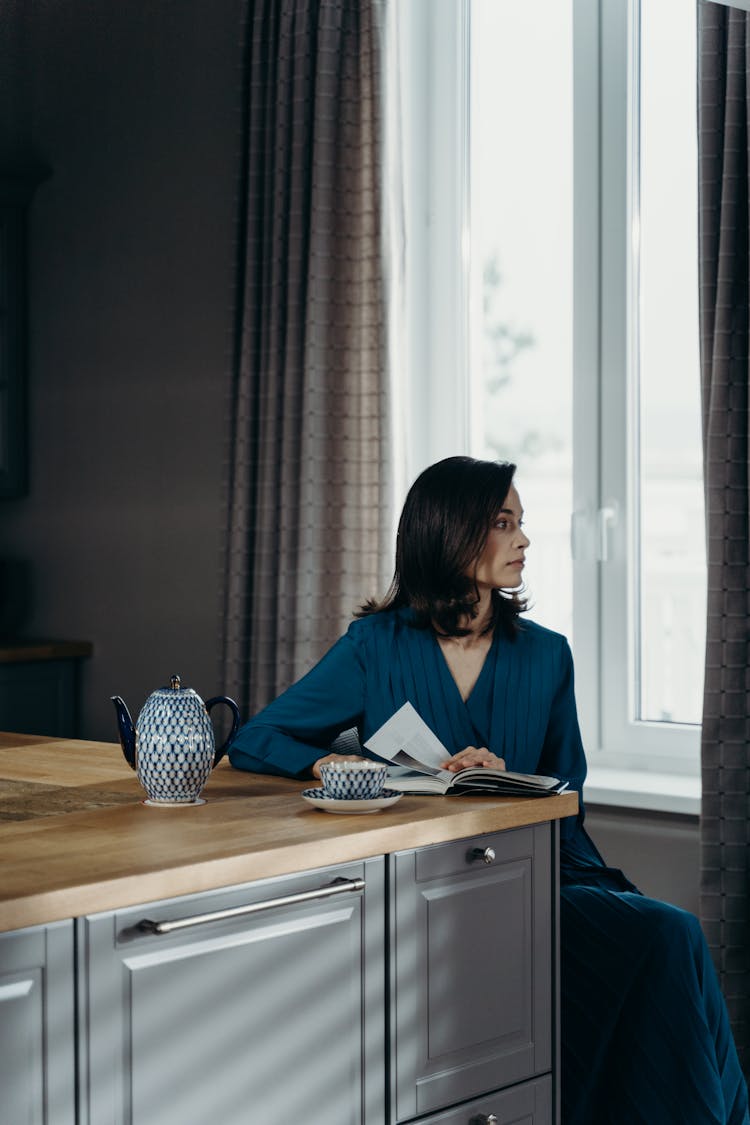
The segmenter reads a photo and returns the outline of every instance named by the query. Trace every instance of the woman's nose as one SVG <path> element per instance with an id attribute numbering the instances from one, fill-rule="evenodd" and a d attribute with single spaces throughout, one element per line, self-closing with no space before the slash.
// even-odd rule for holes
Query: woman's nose
<path id="1" fill-rule="evenodd" d="M 525 550 L 530 544 L 530 540 L 529 538 L 523 529 L 519 528 L 518 545 L 523 547 Z"/>

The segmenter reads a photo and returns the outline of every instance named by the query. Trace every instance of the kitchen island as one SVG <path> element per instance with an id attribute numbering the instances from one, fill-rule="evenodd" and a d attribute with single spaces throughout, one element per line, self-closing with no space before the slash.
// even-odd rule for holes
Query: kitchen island
<path id="1" fill-rule="evenodd" d="M 150 808 L 118 745 L 0 734 L 0 1064 L 8 1120 L 63 1125 L 185 1125 L 212 1120 L 218 1125 L 302 1120 L 329 1125 L 391 1125 L 403 1121 L 445 1125 L 491 1120 L 498 1107 L 542 1125 L 557 1121 L 557 821 L 577 811 L 576 794 L 534 799 L 404 796 L 395 806 L 370 815 L 327 815 L 300 800 L 304 782 L 241 773 L 223 761 L 211 775 L 199 807 Z"/>

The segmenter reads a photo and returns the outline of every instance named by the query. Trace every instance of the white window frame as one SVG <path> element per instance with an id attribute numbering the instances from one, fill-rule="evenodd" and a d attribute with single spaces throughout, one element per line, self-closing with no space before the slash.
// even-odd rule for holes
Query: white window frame
<path id="1" fill-rule="evenodd" d="M 639 211 L 638 90 L 628 77 L 638 67 L 639 0 L 600 1 L 588 0 L 575 6 L 590 19 L 599 18 L 599 111 L 600 251 L 600 368 L 600 458 L 599 525 L 607 559 L 599 564 L 600 637 L 599 750 L 591 765 L 698 777 L 701 728 L 694 725 L 636 720 L 637 654 L 636 650 L 638 553 L 638 329 Z M 606 529 L 604 512 L 614 512 L 614 523 Z M 583 233 L 577 223 L 576 242 Z M 576 172 L 581 154 L 576 153 Z"/>
<path id="2" fill-rule="evenodd" d="M 634 434 L 638 409 L 631 372 L 637 356 L 637 192 L 631 190 L 637 165 L 637 105 L 632 100 L 628 76 L 637 29 L 638 0 L 573 0 L 574 37 L 574 462 L 571 540 L 573 555 L 574 637 L 578 707 L 591 771 L 602 776 L 613 770 L 675 779 L 675 789 L 691 795 L 681 803 L 652 801 L 652 806 L 696 810 L 700 731 L 699 727 L 634 720 L 634 653 L 636 533 Z M 408 173 L 404 182 L 405 250 L 402 292 L 405 332 L 401 354 L 408 379 L 395 381 L 405 410 L 404 487 L 428 464 L 444 456 L 469 451 L 468 326 L 467 293 L 471 251 L 468 206 L 469 84 L 466 63 L 471 0 L 398 0 L 393 9 L 400 55 L 402 151 Z"/>
<path id="3" fill-rule="evenodd" d="M 464 64 L 468 26 L 468 0 L 397 0 L 392 8 L 400 57 L 402 103 L 400 109 L 405 238 L 404 242 L 402 355 L 407 378 L 394 380 L 406 415 L 406 435 L 403 476 L 407 485 L 426 466 L 446 456 L 469 451 L 468 339 L 466 318 L 468 269 L 468 85 Z"/>

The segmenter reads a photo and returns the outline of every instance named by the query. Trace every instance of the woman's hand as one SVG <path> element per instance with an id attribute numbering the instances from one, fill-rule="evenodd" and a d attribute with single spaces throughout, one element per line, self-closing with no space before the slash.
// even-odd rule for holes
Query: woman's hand
<path id="1" fill-rule="evenodd" d="M 441 764 L 441 768 L 453 772 L 458 772 L 463 769 L 471 767 L 484 767 L 502 770 L 506 768 L 504 759 L 493 754 L 485 747 L 476 748 L 470 745 Z"/>
<path id="2" fill-rule="evenodd" d="M 336 753 L 331 753 L 317 760 L 312 767 L 312 776 L 321 781 L 320 766 L 331 763 L 349 762 L 347 761 L 359 762 L 366 760 L 360 755 L 344 755 Z"/>

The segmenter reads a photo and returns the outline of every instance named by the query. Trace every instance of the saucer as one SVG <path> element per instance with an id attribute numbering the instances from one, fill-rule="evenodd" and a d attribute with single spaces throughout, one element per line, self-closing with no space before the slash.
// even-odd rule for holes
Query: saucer
<path id="1" fill-rule="evenodd" d="M 147 798 L 143 799 L 141 803 L 146 806 L 151 807 L 167 808 L 188 807 L 193 807 L 207 803 L 204 799 L 199 797 L 189 801 L 177 801 L 155 800 Z"/>
<path id="2" fill-rule="evenodd" d="M 301 796 L 307 802 L 317 808 L 330 813 L 347 814 L 356 814 L 371 813 L 390 806 L 400 799 L 403 793 L 384 788 L 380 797 L 369 799 L 339 799 L 326 797 L 322 788 L 309 788 L 302 791 Z"/>

